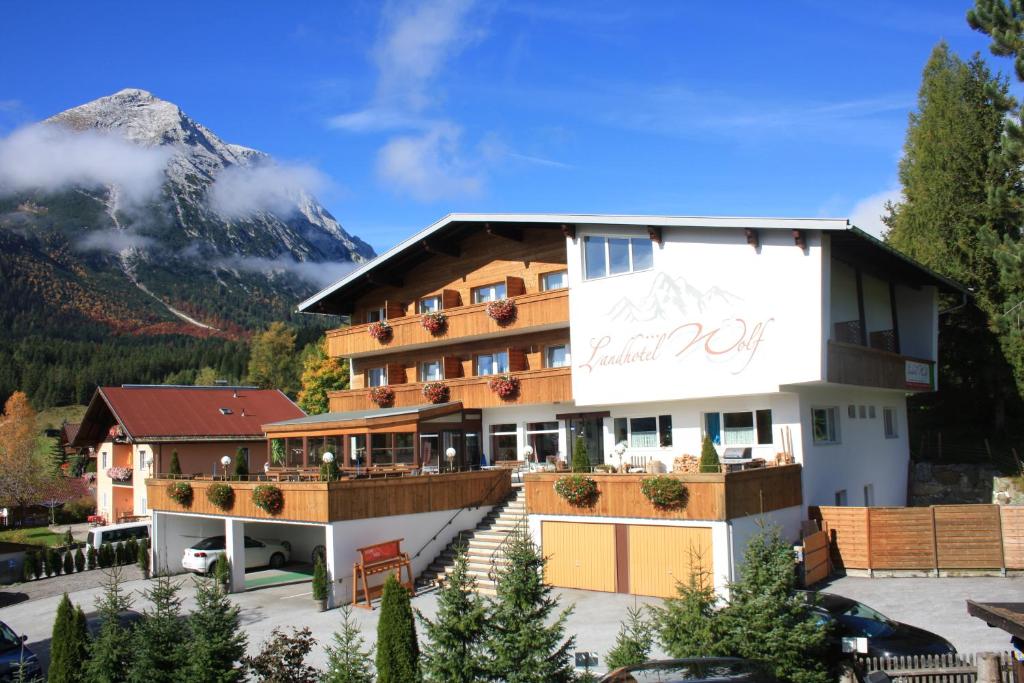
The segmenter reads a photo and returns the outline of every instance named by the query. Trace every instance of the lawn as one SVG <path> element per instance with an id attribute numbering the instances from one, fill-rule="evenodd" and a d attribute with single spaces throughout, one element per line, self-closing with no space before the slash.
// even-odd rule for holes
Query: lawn
<path id="1" fill-rule="evenodd" d="M 65 538 L 64 533 L 55 533 L 45 526 L 38 527 L 28 527 L 17 529 L 11 529 L 0 532 L 0 541 L 46 546 L 50 546 L 63 545 Z"/>

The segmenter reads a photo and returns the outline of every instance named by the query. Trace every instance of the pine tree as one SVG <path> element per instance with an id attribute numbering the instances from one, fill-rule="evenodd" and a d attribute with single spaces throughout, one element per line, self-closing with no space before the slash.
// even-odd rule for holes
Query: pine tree
<path id="1" fill-rule="evenodd" d="M 123 542 L 118 542 L 114 547 L 114 564 L 120 566 L 125 564 L 125 546 Z"/>
<path id="2" fill-rule="evenodd" d="M 142 539 L 138 546 L 137 563 L 145 578 L 150 578 L 150 552 L 148 539 Z"/>
<path id="3" fill-rule="evenodd" d="M 230 558 L 226 554 L 222 554 L 217 560 L 214 565 L 214 581 L 216 585 L 222 592 L 227 593 L 231 592 L 232 570 Z"/>
<path id="4" fill-rule="evenodd" d="M 75 566 L 73 554 L 69 551 L 63 554 L 63 562 L 62 566 L 64 574 L 73 574 L 75 570 Z"/>
<path id="5" fill-rule="evenodd" d="M 185 649 L 186 635 L 181 626 L 181 599 L 178 595 L 180 586 L 166 577 L 156 580 L 145 594 L 153 608 L 143 611 L 144 617 L 135 628 L 133 636 L 134 657 L 127 675 L 128 683 L 175 683 L 184 679 L 189 654 Z"/>
<path id="6" fill-rule="evenodd" d="M 91 570 L 98 568 L 98 553 L 94 545 L 89 545 L 86 552 L 87 568 Z"/>
<path id="7" fill-rule="evenodd" d="M 330 357 L 326 349 L 326 337 L 322 337 L 315 345 L 311 344 L 304 350 L 302 361 L 301 389 L 298 395 L 298 404 L 308 414 L 313 415 L 327 412 L 329 408 L 327 392 L 331 391 L 347 389 L 349 385 L 349 375 L 348 360 Z"/>
<path id="8" fill-rule="evenodd" d="M 560 612 L 552 622 L 551 618 L 558 606 L 558 600 L 551 595 L 553 589 L 543 582 L 543 572 L 546 561 L 525 533 L 517 533 L 511 537 L 504 553 L 509 564 L 499 575 L 497 583 L 497 597 L 490 607 L 488 634 L 486 642 L 488 675 L 492 678 L 512 683 L 553 683 L 575 680 L 571 652 L 575 645 L 575 636 L 563 640 L 566 620 L 572 611 L 571 607 Z"/>
<path id="9" fill-rule="evenodd" d="M 701 458 L 699 464 L 699 472 L 716 473 L 721 472 L 721 468 L 718 454 L 713 443 L 709 435 L 705 435 L 702 444 Z"/>
<path id="10" fill-rule="evenodd" d="M 35 551 L 30 550 L 25 553 L 23 564 L 23 580 L 26 582 L 34 578 L 38 578 L 38 559 Z"/>
<path id="11" fill-rule="evenodd" d="M 652 625 L 643 618 L 642 610 L 635 608 L 627 608 L 627 620 L 621 624 L 613 649 L 607 654 L 605 662 L 609 670 L 643 663 L 648 660 L 653 644 L 654 637 Z"/>
<path id="12" fill-rule="evenodd" d="M 762 528 L 749 541 L 739 571 L 739 580 L 730 584 L 728 605 L 718 614 L 724 633 L 724 645 L 730 654 L 763 662 L 768 665 L 779 680 L 795 683 L 825 683 L 832 679 L 826 666 L 827 630 L 808 609 L 805 598 L 795 592 L 796 576 L 792 547 L 782 539 L 776 527 Z"/>
<path id="13" fill-rule="evenodd" d="M 696 556 L 691 563 L 693 568 L 686 583 L 677 583 L 677 597 L 668 598 L 661 607 L 651 607 L 654 630 L 666 653 L 675 658 L 724 655 L 728 653 L 723 645 L 723 628 L 715 609 L 718 598 L 714 589 L 711 573 L 704 568 L 703 558 Z"/>
<path id="14" fill-rule="evenodd" d="M 247 458 L 245 454 L 245 449 L 239 447 L 236 451 L 233 467 L 233 475 L 241 480 L 245 478 L 249 475 Z"/>
<path id="15" fill-rule="evenodd" d="M 384 584 L 381 602 L 381 612 L 378 624 L 376 666 L 378 683 L 411 683 L 421 680 L 418 645 L 413 614 L 408 591 L 396 578 L 394 574 L 390 574 Z"/>
<path id="16" fill-rule="evenodd" d="M 54 547 L 50 547 L 47 551 L 48 577 L 51 573 L 58 576 L 62 573 L 63 566 L 61 554 Z"/>
<path id="17" fill-rule="evenodd" d="M 465 546 L 456 547 L 455 562 L 438 594 L 438 609 L 436 617 L 433 621 L 418 613 L 427 640 L 423 650 L 422 667 L 425 680 L 440 683 L 473 683 L 486 680 L 487 668 L 483 645 L 486 633 L 487 615 L 486 606 L 476 591 L 475 581 L 469 573 Z"/>
<path id="18" fill-rule="evenodd" d="M 74 564 L 76 572 L 81 572 L 85 570 L 86 566 L 86 557 L 83 552 L 81 547 L 76 549 L 74 556 Z"/>
<path id="19" fill-rule="evenodd" d="M 99 633 L 89 647 L 89 657 L 84 669 L 84 679 L 90 683 L 116 683 L 125 680 L 125 675 L 131 665 L 133 650 L 131 632 L 120 623 L 120 614 L 131 607 L 132 601 L 122 588 L 122 570 L 118 567 L 113 567 L 107 572 L 103 596 L 97 604 L 101 622 Z"/>
<path id="20" fill-rule="evenodd" d="M 264 683 L 309 683 L 320 680 L 320 672 L 304 662 L 316 641 L 308 627 L 298 629 L 293 627 L 290 636 L 275 627 L 255 657 L 246 657 L 242 660 L 247 670 L 254 674 L 255 680 Z"/>
<path id="21" fill-rule="evenodd" d="M 571 468 L 573 472 L 591 472 L 591 467 L 584 436 L 577 436 L 575 441 L 571 464 Z"/>
<path id="22" fill-rule="evenodd" d="M 352 619 L 351 605 L 347 605 L 342 608 L 342 622 L 340 630 L 333 634 L 333 646 L 328 645 L 325 649 L 328 657 L 327 669 L 322 679 L 323 683 L 373 683 L 371 652 L 364 650 L 365 644 L 358 627 Z"/>
<path id="23" fill-rule="evenodd" d="M 75 609 L 65 592 L 56 611 L 51 640 L 50 659 L 47 679 L 49 683 L 73 683 L 78 680 L 79 670 L 76 666 L 76 643 L 73 633 L 74 629 Z"/>
<path id="24" fill-rule="evenodd" d="M 239 609 L 213 582 L 206 580 L 197 580 L 196 591 L 196 608 L 188 618 L 188 641 L 186 647 L 190 655 L 183 680 L 199 683 L 233 683 L 244 680 L 245 672 L 240 663 L 245 651 L 247 641 L 245 631 L 240 628 Z"/>
<path id="25" fill-rule="evenodd" d="M 61 441 L 60 436 L 51 438 L 50 455 L 54 473 L 58 475 L 63 475 L 63 466 L 68 463 L 68 458 Z"/>
<path id="26" fill-rule="evenodd" d="M 168 469 L 168 474 L 175 476 L 182 476 L 182 471 L 179 459 L 177 449 L 172 452 L 170 463 Z"/>
<path id="27" fill-rule="evenodd" d="M 314 561 L 314 566 L 312 582 L 313 599 L 321 603 L 326 603 L 329 593 L 330 583 L 325 564 L 318 553 Z"/>

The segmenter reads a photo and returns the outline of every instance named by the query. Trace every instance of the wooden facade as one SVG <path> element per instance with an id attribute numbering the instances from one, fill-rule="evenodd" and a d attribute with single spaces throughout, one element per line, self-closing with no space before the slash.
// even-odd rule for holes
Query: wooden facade
<path id="1" fill-rule="evenodd" d="M 914 391 L 932 391 L 932 388 L 924 387 L 907 382 L 906 366 L 908 361 L 925 364 L 931 368 L 930 374 L 934 379 L 935 367 L 934 361 L 914 358 L 855 344 L 829 341 L 827 357 L 827 381 L 834 383 Z"/>
<path id="2" fill-rule="evenodd" d="M 166 479 L 147 479 L 148 506 L 154 511 L 256 519 L 269 519 L 316 523 L 338 522 L 386 516 L 433 512 L 479 505 L 495 505 L 506 498 L 511 488 L 511 478 L 508 470 L 486 470 L 482 471 L 377 479 L 357 479 L 332 482 L 288 482 L 272 483 L 283 491 L 284 506 L 279 515 L 271 515 L 252 503 L 252 494 L 255 487 L 268 482 L 195 480 L 189 482 L 193 489 L 193 501 L 189 507 L 181 506 L 167 495 L 167 488 L 175 481 Z M 233 507 L 226 511 L 216 507 L 207 499 L 207 491 L 214 483 L 228 483 L 235 492 Z"/>
<path id="3" fill-rule="evenodd" d="M 642 480 L 653 475 L 641 474 L 592 474 L 598 485 L 598 496 L 592 505 L 585 507 L 572 506 L 556 494 L 553 487 L 556 480 L 567 475 L 555 473 L 535 473 L 524 476 L 528 514 L 563 515 L 599 517 L 642 518 L 672 520 L 698 520 L 721 521 L 802 505 L 800 464 L 728 473 L 673 475 L 685 484 L 688 494 L 686 506 L 667 510 L 655 507 L 642 493 L 640 487 Z"/>

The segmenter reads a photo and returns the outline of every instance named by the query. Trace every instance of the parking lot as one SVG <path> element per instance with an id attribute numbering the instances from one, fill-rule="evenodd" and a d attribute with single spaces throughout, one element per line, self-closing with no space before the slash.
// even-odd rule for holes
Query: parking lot
<path id="1" fill-rule="evenodd" d="M 1008 638 L 1002 631 L 989 628 L 978 620 L 967 615 L 964 601 L 969 598 L 984 601 L 1024 601 L 1024 578 L 954 578 L 874 579 L 845 577 L 834 581 L 821 589 L 863 601 L 892 618 L 934 631 L 953 642 L 960 652 L 1008 650 Z M 322 645 L 328 643 L 341 618 L 337 610 L 318 613 L 307 582 L 290 585 L 280 585 L 235 595 L 233 599 L 240 605 L 243 626 L 248 635 L 250 651 L 255 651 L 276 625 L 308 625 Z M 620 624 L 629 606 L 660 603 L 658 599 L 606 593 L 555 589 L 563 606 L 574 605 L 574 612 L 568 622 L 568 633 L 577 635 L 577 649 L 598 653 L 601 663 L 614 642 Z M 28 634 L 28 643 L 44 660 L 48 659 L 50 630 L 59 595 L 23 602 L 0 609 L 0 618 L 20 634 Z M 356 610 L 352 612 L 368 643 L 374 642 L 379 611 Z M 91 588 L 70 594 L 72 601 L 91 612 L 102 589 Z M 436 594 L 424 593 L 414 598 L 413 606 L 429 617 L 436 613 Z M 182 576 L 176 579 L 181 583 L 186 612 L 194 605 L 194 578 Z M 148 582 L 137 579 L 124 585 L 135 594 L 135 609 L 144 610 L 148 605 L 140 594 Z M 311 664 L 322 667 L 327 660 L 321 646 L 311 654 Z"/>

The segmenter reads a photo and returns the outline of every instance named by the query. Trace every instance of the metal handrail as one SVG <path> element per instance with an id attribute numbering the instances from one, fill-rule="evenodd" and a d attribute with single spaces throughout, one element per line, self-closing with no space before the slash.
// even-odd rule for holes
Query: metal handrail
<path id="1" fill-rule="evenodd" d="M 497 563 L 499 554 L 504 555 L 504 551 L 509 547 L 511 541 L 517 537 L 526 533 L 527 516 L 524 514 L 516 523 L 496 549 L 491 554 L 489 560 L 490 569 L 488 571 L 488 578 L 496 584 L 498 579 L 498 570 Z"/>

